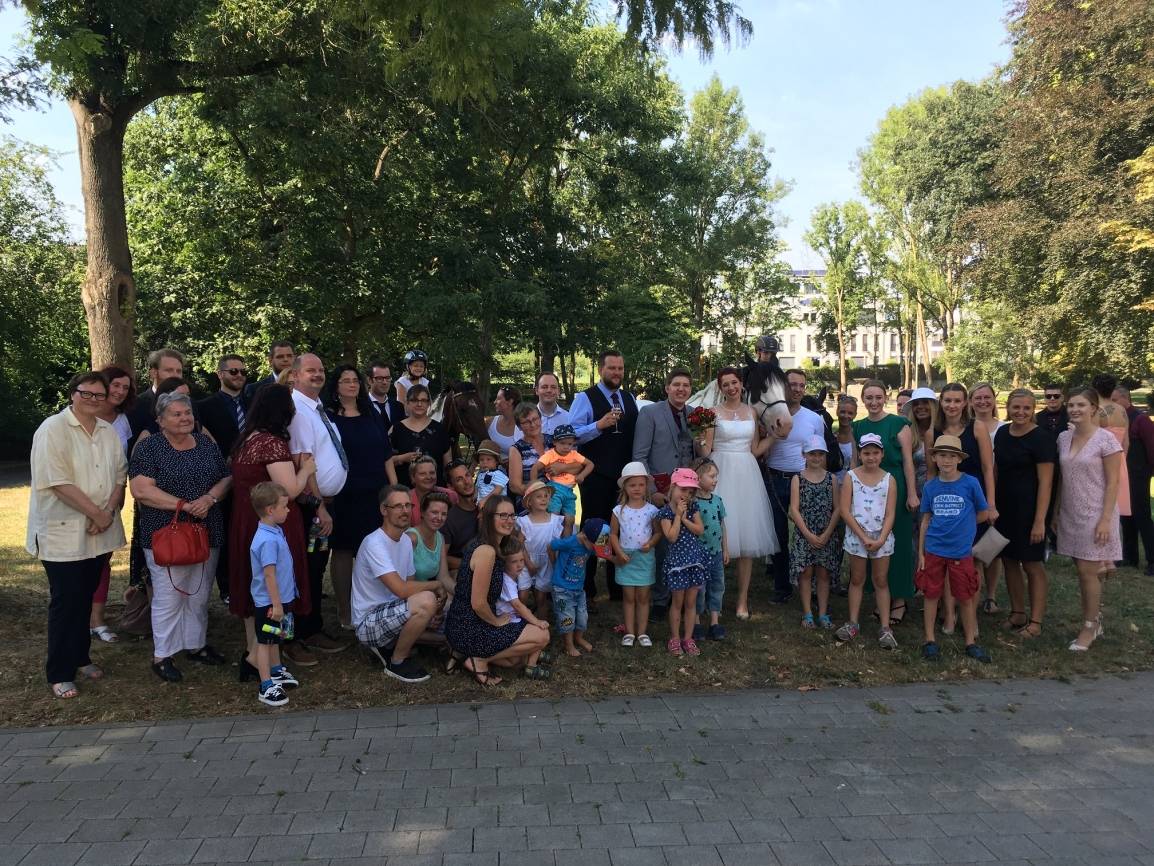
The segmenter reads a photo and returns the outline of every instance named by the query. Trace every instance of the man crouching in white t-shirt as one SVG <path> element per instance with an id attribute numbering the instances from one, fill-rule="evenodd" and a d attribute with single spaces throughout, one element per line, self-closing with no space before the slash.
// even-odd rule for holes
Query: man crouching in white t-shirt
<path id="1" fill-rule="evenodd" d="M 429 679 L 429 673 L 409 657 L 412 647 L 444 604 L 444 591 L 439 584 L 412 581 L 415 572 L 412 541 L 404 532 L 410 526 L 412 505 L 409 488 L 402 485 L 389 485 L 382 489 L 379 497 L 382 525 L 363 539 L 355 559 L 352 578 L 352 615 L 357 638 L 382 660 L 386 674 L 405 683 L 419 683 Z M 381 652 L 391 648 L 391 654 L 387 659 Z"/>

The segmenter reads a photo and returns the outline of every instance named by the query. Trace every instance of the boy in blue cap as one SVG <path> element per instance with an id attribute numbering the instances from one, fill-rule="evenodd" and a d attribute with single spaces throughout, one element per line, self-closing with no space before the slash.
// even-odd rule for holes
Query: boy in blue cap
<path id="1" fill-rule="evenodd" d="M 582 650 L 589 652 L 594 648 L 584 637 L 588 622 L 587 602 L 584 589 L 586 563 L 606 528 L 605 522 L 599 518 L 591 518 L 584 521 L 580 533 L 550 541 L 550 550 L 556 553 L 556 559 L 552 574 L 552 586 L 553 604 L 558 630 L 563 637 L 565 652 L 572 657 L 580 657 Z"/>

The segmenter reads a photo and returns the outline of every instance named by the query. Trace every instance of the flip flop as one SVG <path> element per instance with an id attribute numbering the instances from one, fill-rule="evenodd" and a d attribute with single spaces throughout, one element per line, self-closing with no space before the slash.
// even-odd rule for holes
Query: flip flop
<path id="1" fill-rule="evenodd" d="M 87 678 L 93 680 L 97 680 L 104 677 L 104 671 L 100 666 L 94 663 L 79 667 L 78 672 Z"/>
<path id="2" fill-rule="evenodd" d="M 51 684 L 51 689 L 55 697 L 59 699 L 73 699 L 78 697 L 79 692 L 74 682 L 63 682 Z"/>
<path id="3" fill-rule="evenodd" d="M 114 643 L 119 641 L 119 636 L 106 625 L 90 628 L 90 634 L 107 643 Z"/>

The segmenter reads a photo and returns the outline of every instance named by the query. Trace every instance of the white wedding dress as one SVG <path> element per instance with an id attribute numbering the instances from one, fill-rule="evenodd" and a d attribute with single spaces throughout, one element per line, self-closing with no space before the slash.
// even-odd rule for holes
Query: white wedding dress
<path id="1" fill-rule="evenodd" d="M 716 492 L 723 500 L 726 511 L 725 525 L 728 551 L 731 559 L 742 557 L 759 557 L 775 553 L 780 549 L 773 522 L 770 503 L 763 479 L 761 468 L 749 448 L 754 434 L 754 420 L 724 420 L 719 418 L 715 423 L 712 459 L 720 470 Z"/>

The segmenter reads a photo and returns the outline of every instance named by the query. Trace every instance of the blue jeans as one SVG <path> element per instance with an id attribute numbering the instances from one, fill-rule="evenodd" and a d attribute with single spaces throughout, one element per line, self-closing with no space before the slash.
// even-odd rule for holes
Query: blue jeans
<path id="1" fill-rule="evenodd" d="M 707 574 L 704 586 L 699 590 L 696 600 L 696 608 L 699 615 L 704 614 L 707 608 L 711 612 L 721 613 L 722 603 L 725 586 L 725 576 L 723 560 L 721 552 L 716 553 L 709 553 L 705 563 Z"/>
<path id="2" fill-rule="evenodd" d="M 588 624 L 588 615 L 586 597 L 584 589 L 574 590 L 564 589 L 554 586 L 552 592 L 552 604 L 556 620 L 558 632 L 563 635 L 575 632 L 586 632 Z"/>

